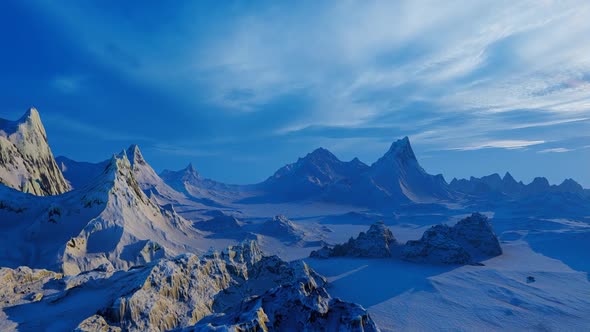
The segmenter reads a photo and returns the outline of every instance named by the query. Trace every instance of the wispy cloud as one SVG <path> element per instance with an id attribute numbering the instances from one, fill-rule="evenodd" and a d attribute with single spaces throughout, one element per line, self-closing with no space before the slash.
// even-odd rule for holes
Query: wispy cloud
<path id="1" fill-rule="evenodd" d="M 396 126 L 415 136 L 417 141 L 463 150 L 490 148 L 514 149 L 542 143 L 556 137 L 541 137 L 539 132 L 531 132 L 523 137 L 503 132 L 584 122 L 590 119 L 590 18 L 590 4 L 586 1 L 447 1 L 443 7 L 436 1 L 363 2 L 339 1 L 314 4 L 303 2 L 265 6 L 239 3 L 240 15 L 230 10 L 219 15 L 193 17 L 210 11 L 197 1 L 166 11 L 174 25 L 145 26 L 152 32 L 147 39 L 145 31 L 133 26 L 149 15 L 149 7 L 136 12 L 133 19 L 122 19 L 96 7 L 47 5 L 45 9 L 70 31 L 99 60 L 130 78 L 183 98 L 188 102 L 201 101 L 218 112 L 258 114 L 265 113 L 265 121 L 277 123 L 273 135 L 287 135 L 313 127 L 367 128 Z M 542 119 L 531 113 L 531 118 L 518 123 L 507 120 L 509 114 L 523 109 L 545 114 Z M 286 96 L 305 100 L 305 105 L 295 110 L 275 105 Z M 75 87 L 74 82 L 64 79 L 59 84 L 65 91 Z M 461 138 L 467 136 L 475 142 L 473 146 L 461 146 Z M 461 118 L 460 128 L 456 121 L 437 121 L 450 115 Z M 275 121 L 291 112 L 286 121 Z"/>
<path id="2" fill-rule="evenodd" d="M 83 76 L 64 75 L 58 76 L 54 78 L 52 82 L 52 86 L 59 91 L 65 94 L 69 94 L 76 93 L 80 88 L 83 80 Z"/>
<path id="3" fill-rule="evenodd" d="M 449 150 L 454 150 L 467 151 L 485 149 L 490 148 L 513 149 L 519 149 L 534 145 L 538 145 L 546 142 L 542 140 L 529 141 L 525 140 L 497 140 L 495 141 L 482 142 L 476 144 L 463 146 L 459 147 L 449 148 Z"/>
<path id="4" fill-rule="evenodd" d="M 539 153 L 563 153 L 573 151 L 573 149 L 565 148 L 561 148 L 562 147 L 558 148 L 552 148 L 544 149 L 537 152 Z"/>

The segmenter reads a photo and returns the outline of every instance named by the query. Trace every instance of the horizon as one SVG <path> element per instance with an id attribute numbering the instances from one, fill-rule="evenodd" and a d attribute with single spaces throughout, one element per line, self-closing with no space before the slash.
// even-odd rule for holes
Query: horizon
<path id="1" fill-rule="evenodd" d="M 473 177 L 478 178 L 496 175 L 503 179 L 508 174 L 513 177 L 518 182 L 520 182 L 526 185 L 531 183 L 537 178 L 547 178 L 543 176 L 536 177 L 529 181 L 528 182 L 518 178 L 515 178 L 511 172 L 508 170 L 502 173 L 495 172 L 481 176 L 471 176 L 459 178 L 455 177 L 449 179 L 442 173 L 430 173 L 433 175 L 442 175 L 445 181 L 450 184 L 453 179 L 460 180 L 464 179 L 468 180 Z M 344 160 L 339 157 L 329 149 L 320 146 L 308 152 L 304 155 L 294 157 L 292 161 L 279 167 L 283 167 L 297 162 L 301 159 L 318 150 L 323 150 L 327 151 L 336 157 L 339 161 L 346 162 L 350 162 L 356 159 L 367 166 L 371 166 L 374 162 L 366 162 L 357 157 L 354 157 L 349 160 Z M 154 169 L 159 176 L 161 173 L 166 171 L 179 172 L 191 167 L 200 174 L 202 175 L 198 167 L 194 167 L 194 163 L 191 161 L 182 168 L 172 169 L 170 168 Z M 119 152 L 115 152 L 110 155 L 113 157 L 125 152 L 133 147 L 137 147 L 141 154 L 145 159 L 145 155 L 142 148 L 139 144 L 132 143 L 126 147 L 122 148 Z M 392 143 L 389 149 L 396 143 L 407 139 L 412 151 L 414 150 L 412 143 L 411 137 L 406 136 L 395 139 Z M 23 116 L 13 120 L 0 118 L 0 120 L 16 121 L 27 115 L 30 110 L 35 110 L 39 115 L 42 122 L 42 114 L 33 106 L 26 111 Z M 248 183 L 228 183 L 226 184 L 243 185 L 247 185 L 260 183 L 272 176 L 279 168 L 278 168 L 261 181 Z M 573 180 L 579 183 L 576 179 L 570 178 L 566 178 L 560 181 L 554 182 L 548 180 L 550 185 L 558 185 L 568 180 Z M 91 162 L 84 160 L 76 160 L 64 155 L 55 155 L 56 159 L 65 158 L 78 162 Z M 97 161 L 95 163 L 107 161 L 108 158 Z M 151 167 L 151 164 L 148 157 L 146 160 Z M 420 163 L 419 156 L 416 155 L 419 165 Z M 211 179 L 220 182 L 218 179 L 210 178 Z M 589 189 L 586 187 L 580 183 L 585 189 Z M 388 149 L 382 153 L 387 153 Z"/>
<path id="2" fill-rule="evenodd" d="M 190 161 L 203 176 L 227 183 L 244 184 L 261 182 L 283 166 L 322 146 L 342 160 L 357 158 L 369 165 L 383 155 L 394 140 L 408 135 L 421 166 L 430 174 L 442 174 L 447 180 L 508 173 L 527 184 L 537 177 L 545 177 L 554 185 L 570 178 L 590 189 L 590 136 L 585 134 L 590 128 L 590 61 L 586 56 L 590 42 L 590 4 L 583 2 L 544 2 L 484 3 L 455 2 L 438 11 L 434 3 L 338 3 L 252 3 L 237 1 L 220 5 L 213 2 L 182 2 L 171 5 L 148 5 L 78 2 L 69 5 L 39 1 L 24 3 L 7 1 L 0 5 L 1 42 L 10 46 L 0 53 L 2 118 L 17 120 L 31 104 L 39 108 L 53 153 L 79 161 L 98 162 L 135 143 L 156 171 L 183 169 Z"/>

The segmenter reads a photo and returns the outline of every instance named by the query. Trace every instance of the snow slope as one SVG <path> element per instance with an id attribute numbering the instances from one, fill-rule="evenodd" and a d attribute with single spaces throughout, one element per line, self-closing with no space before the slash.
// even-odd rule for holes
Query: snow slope
<path id="1" fill-rule="evenodd" d="M 71 274 L 75 274 L 93 269 L 104 264 L 119 269 L 127 269 L 133 266 L 144 264 L 158 258 L 187 251 L 197 251 L 200 235 L 190 227 L 190 223 L 180 216 L 169 206 L 160 206 L 149 199 L 141 190 L 136 180 L 128 158 L 124 155 L 120 157 L 113 157 L 101 175 L 85 187 L 54 198 L 38 198 L 2 188 L 2 200 L 6 207 L 1 210 L 0 232 L 4 238 L 12 240 L 0 242 L 1 262 L 3 266 L 25 265 L 37 268 L 46 268 Z"/>
<path id="2" fill-rule="evenodd" d="M 470 266 L 454 267 L 425 265 L 393 260 L 337 258 L 327 260 L 307 259 L 309 265 L 329 279 L 331 294 L 345 300 L 358 303 L 366 307 L 382 331 L 412 330 L 417 331 L 447 330 L 460 331 L 517 331 L 534 330 L 557 331 L 563 330 L 582 331 L 590 327 L 590 284 L 585 273 L 575 271 L 559 261 L 533 252 L 525 242 L 518 241 L 504 244 L 504 254 L 483 262 L 486 266 Z M 536 282 L 527 283 L 528 276 L 534 277 Z"/>

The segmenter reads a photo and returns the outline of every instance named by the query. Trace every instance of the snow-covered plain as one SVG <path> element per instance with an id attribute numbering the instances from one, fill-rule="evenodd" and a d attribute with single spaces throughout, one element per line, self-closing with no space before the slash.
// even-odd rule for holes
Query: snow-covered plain
<path id="1" fill-rule="evenodd" d="M 0 288 L 0 330 L 95 330 L 100 326 L 112 329 L 151 330 L 232 328 L 230 321 L 239 320 L 246 326 L 304 329 L 333 328 L 334 321 L 311 321 L 320 313 L 344 319 L 343 330 L 372 330 L 373 320 L 382 331 L 407 330 L 506 330 L 590 331 L 590 194 L 570 179 L 555 187 L 539 178 L 527 185 L 517 182 L 508 174 L 446 183 L 442 177 L 429 175 L 419 164 L 407 138 L 397 140 L 377 163 L 368 166 L 357 159 L 344 163 L 322 148 L 279 170 L 264 183 L 245 186 L 226 185 L 200 176 L 193 165 L 179 171 L 155 172 L 135 144 L 98 164 L 76 162 L 62 156 L 57 164 L 46 145 L 36 152 L 30 146 L 31 126 L 23 126 L 26 152 L 11 152 L 20 159 L 2 163 L 0 172 L 34 183 L 38 174 L 51 174 L 53 179 L 44 186 L 59 192 L 71 186 L 72 190 L 52 196 L 38 196 L 43 186 L 21 186 L 15 180 L 0 186 L 0 268 L 3 283 Z M 452 225 L 477 211 L 487 215 L 504 253 L 472 265 L 443 265 L 403 261 L 398 257 L 376 258 L 345 257 L 309 258 L 311 251 L 349 241 L 378 221 L 391 230 L 397 246 L 418 238 L 434 224 Z M 278 255 L 261 263 L 247 262 L 252 254 L 259 259 L 258 249 L 249 251 L 227 247 L 253 241 L 265 255 Z M 303 313 L 289 325 L 279 322 L 285 310 L 297 310 Z M 18 122 L 0 121 L 14 141 L 18 136 Z M 29 165 L 28 160 L 43 160 L 40 169 L 20 168 L 13 174 L 13 165 Z M 296 286 L 298 279 L 284 277 L 291 267 L 306 280 L 303 287 Z M 32 113 L 37 130 L 43 129 L 36 110 L 19 120 L 29 124 Z M 211 303 L 222 298 L 227 317 Z M 183 291 L 201 299 L 192 302 Z M 179 286 L 181 281 L 191 285 L 188 289 Z M 11 142 L 11 151 L 22 145 Z M 121 314 L 112 314 L 115 307 Z"/>

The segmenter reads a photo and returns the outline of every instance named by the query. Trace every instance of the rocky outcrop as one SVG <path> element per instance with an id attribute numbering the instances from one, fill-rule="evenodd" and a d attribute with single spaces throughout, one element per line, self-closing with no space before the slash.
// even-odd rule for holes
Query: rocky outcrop
<path id="1" fill-rule="evenodd" d="M 409 241 L 402 247 L 402 259 L 418 262 L 423 262 L 439 264 L 466 264 L 471 262 L 471 256 L 460 244 L 455 241 L 452 228 L 445 225 L 436 225 L 425 231 L 421 239 L 414 241 Z"/>
<path id="2" fill-rule="evenodd" d="M 366 311 L 360 306 L 331 298 L 325 288 L 326 280 L 301 261 L 285 262 L 275 256 L 264 256 L 255 241 L 251 241 L 219 251 L 211 251 L 201 256 L 185 254 L 169 259 L 162 259 L 142 267 L 123 272 L 102 268 L 62 279 L 60 275 L 45 270 L 17 269 L 0 269 L 0 294 L 7 294 L 2 299 L 9 318 L 25 329 L 44 328 L 50 330 L 103 331 L 166 331 L 185 328 L 200 331 L 216 329 L 229 330 L 310 330 L 377 331 L 376 326 Z M 30 317 L 30 311 L 39 309 L 33 323 L 23 321 L 20 316 Z M 67 319 L 55 320 L 56 316 L 62 316 L 67 312 Z"/>
<path id="3" fill-rule="evenodd" d="M 41 196 L 62 194 L 69 190 L 70 186 L 63 176 L 55 160 L 48 143 L 46 133 L 38 112 L 35 108 L 31 108 L 18 121 L 11 121 L 0 118 L 0 183 L 21 191 Z"/>
<path id="4" fill-rule="evenodd" d="M 218 330 L 241 331 L 348 331 L 371 332 L 379 330 L 365 309 L 359 305 L 332 298 L 323 287 L 312 279 L 305 283 L 293 283 L 273 288 L 260 296 L 256 296 L 231 309 L 223 314 L 212 315 L 202 320 L 196 325 L 182 330 L 186 332 L 191 331 L 205 331 Z"/>
<path id="5" fill-rule="evenodd" d="M 43 269 L 32 269 L 26 266 L 22 266 L 15 269 L 5 268 L 0 268 L 0 308 L 40 301 L 44 296 L 44 287 L 51 281 L 56 280 L 60 280 L 64 275 Z"/>
<path id="6" fill-rule="evenodd" d="M 437 225 L 432 227 L 425 232 L 420 240 L 413 241 L 409 241 L 402 247 L 401 256 L 404 260 L 441 264 L 465 264 L 474 263 L 484 258 L 497 256 L 503 253 L 498 240 L 490 224 L 485 216 L 475 212 L 471 216 L 461 220 L 455 226 L 451 227 L 444 225 Z"/>
<path id="7" fill-rule="evenodd" d="M 321 249 L 316 251 L 312 251 L 309 257 L 318 258 L 323 258 L 344 256 L 351 257 L 388 257 L 392 256 L 392 249 L 398 245 L 397 241 L 387 226 L 382 222 L 378 222 L 370 226 L 367 232 L 361 232 L 356 239 L 352 238 L 347 242 L 343 244 L 338 244 L 331 248 L 326 246 Z"/>
<path id="8" fill-rule="evenodd" d="M 122 332 L 121 328 L 112 326 L 109 325 L 102 316 L 97 315 L 93 315 L 80 323 L 73 332 L 94 332 L 98 331 L 103 332 Z"/>

